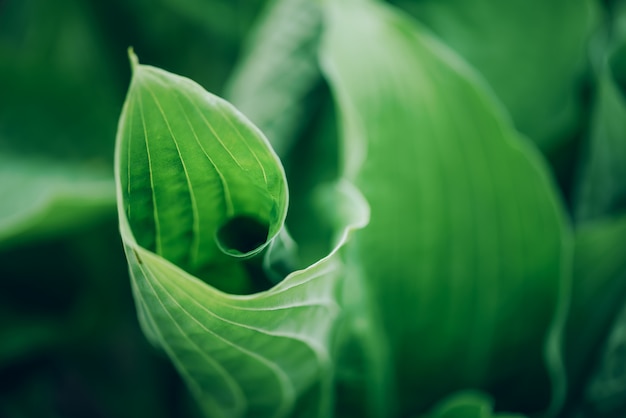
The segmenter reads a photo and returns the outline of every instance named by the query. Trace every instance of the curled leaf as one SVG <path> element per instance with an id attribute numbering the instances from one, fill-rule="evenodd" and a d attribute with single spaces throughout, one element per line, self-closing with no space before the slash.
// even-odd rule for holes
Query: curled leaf
<path id="1" fill-rule="evenodd" d="M 213 417 L 285 417 L 298 411 L 298 416 L 326 416 L 330 407 L 330 380 L 329 335 L 338 310 L 334 297 L 336 283 L 342 272 L 338 253 L 352 229 L 362 227 L 368 220 L 367 206 L 356 190 L 347 183 L 339 183 L 332 190 L 333 206 L 346 208 L 336 225 L 337 245 L 329 255 L 304 270 L 293 272 L 271 289 L 253 293 L 255 276 L 263 274 L 246 260 L 272 244 L 282 230 L 287 206 L 287 189 L 282 167 L 264 136 L 244 117 L 229 104 L 205 91 L 192 81 L 152 67 L 140 65 L 135 61 L 133 78 L 119 125 L 116 158 L 116 176 L 120 229 L 129 264 L 134 295 L 143 329 L 154 344 L 164 349 L 186 381 L 207 415 Z"/>

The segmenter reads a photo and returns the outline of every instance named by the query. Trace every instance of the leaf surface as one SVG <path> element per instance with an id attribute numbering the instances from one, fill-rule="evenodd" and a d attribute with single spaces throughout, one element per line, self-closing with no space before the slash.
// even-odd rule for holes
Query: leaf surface
<path id="1" fill-rule="evenodd" d="M 491 390 L 503 404 L 536 411 L 549 405 L 548 393 L 558 402 L 563 387 L 556 384 L 552 393 L 548 389 L 550 373 L 559 382 L 558 333 L 563 312 L 561 303 L 567 288 L 570 256 L 569 234 L 555 190 L 542 159 L 522 141 L 476 74 L 456 55 L 430 35 L 428 31 L 394 9 L 371 1 L 326 1 L 328 26 L 323 45 L 323 66 L 338 102 L 343 124 L 343 163 L 345 176 L 356 183 L 371 206 L 371 223 L 351 240 L 350 262 L 365 276 L 373 304 L 379 310 L 388 340 L 402 413 L 416 411 L 448 392 L 470 386 Z"/>
<path id="2" fill-rule="evenodd" d="M 282 166 L 263 135 L 231 105 L 205 91 L 192 81 L 155 68 L 135 63 L 133 77 L 118 131 L 116 174 L 120 226 L 132 277 L 132 285 L 140 319 L 148 337 L 167 352 L 208 416 L 237 417 L 284 417 L 298 411 L 303 416 L 326 416 L 330 407 L 330 386 L 329 334 L 338 309 L 333 294 L 342 269 L 337 253 L 347 238 L 349 231 L 367 223 L 367 205 L 348 183 L 339 183 L 330 194 L 338 211 L 335 249 L 326 257 L 304 270 L 293 272 L 271 289 L 244 296 L 231 293 L 253 293 L 254 271 L 249 269 L 256 253 L 276 244 L 276 236 L 282 231 L 287 205 L 287 189 Z M 239 223 L 243 215 L 266 227 L 264 234 L 248 237 L 255 224 L 245 223 L 241 229 L 223 228 L 234 219 Z M 234 234 L 236 246 L 227 246 Z"/>

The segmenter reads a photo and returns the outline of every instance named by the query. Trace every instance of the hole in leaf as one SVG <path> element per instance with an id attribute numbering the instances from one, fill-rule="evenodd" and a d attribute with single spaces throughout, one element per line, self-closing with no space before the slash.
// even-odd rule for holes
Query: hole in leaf
<path id="1" fill-rule="evenodd" d="M 249 253 L 265 243 L 268 237 L 269 231 L 269 224 L 247 215 L 239 215 L 228 220 L 225 224 L 221 226 L 217 232 L 217 237 L 218 243 L 222 249 L 228 253 L 237 254 L 237 255 Z"/>

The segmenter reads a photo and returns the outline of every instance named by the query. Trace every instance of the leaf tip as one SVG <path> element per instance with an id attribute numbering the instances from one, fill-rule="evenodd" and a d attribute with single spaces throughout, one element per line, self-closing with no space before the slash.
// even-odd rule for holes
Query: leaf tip
<path id="1" fill-rule="evenodd" d="M 134 72 L 139 64 L 139 61 L 137 56 L 134 52 L 134 50 L 132 46 L 131 45 L 128 49 L 128 55 L 131 66 L 131 70 Z"/>

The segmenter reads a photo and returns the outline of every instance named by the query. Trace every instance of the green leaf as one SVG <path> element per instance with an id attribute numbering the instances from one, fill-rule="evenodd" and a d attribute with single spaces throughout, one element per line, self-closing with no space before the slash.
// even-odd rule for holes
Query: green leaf
<path id="1" fill-rule="evenodd" d="M 433 408 L 431 412 L 423 416 L 423 418 L 516 418 L 523 418 L 523 416 L 518 414 L 498 413 L 493 413 L 493 401 L 483 393 L 479 392 L 463 392 L 446 398 Z"/>
<path id="2" fill-rule="evenodd" d="M 498 97 L 510 112 L 516 127 L 545 151 L 551 151 L 571 135 L 584 111 L 581 107 L 578 99 L 581 87 L 580 83 L 585 70 L 586 46 L 597 19 L 597 4 L 592 0 L 555 0 L 547 2 L 540 0 L 493 1 L 475 0 L 427 0 L 418 2 L 398 1 L 406 7 L 422 22 L 429 26 L 446 44 L 454 49 L 483 74 Z"/>
<path id="3" fill-rule="evenodd" d="M 115 193 L 112 179 L 106 172 L 83 165 L 65 163 L 63 164 L 41 159 L 19 157 L 11 155 L 0 155 L 0 194 L 3 198 L 0 204 L 0 248 L 17 243 L 58 234 L 83 227 L 107 214 L 112 214 L 114 209 Z"/>
<path id="4" fill-rule="evenodd" d="M 283 226 L 287 205 L 287 190 L 282 167 L 264 136 L 231 105 L 207 92 L 190 80 L 135 62 L 133 77 L 120 122 L 117 141 L 116 177 L 121 232 L 131 272 L 133 290 L 144 331 L 155 344 L 165 349 L 208 417 L 269 417 L 288 416 L 298 410 L 299 416 L 327 416 L 330 405 L 330 379 L 329 334 L 338 310 L 334 297 L 336 283 L 342 271 L 338 252 L 352 229 L 363 226 L 368 220 L 367 206 L 356 190 L 346 183 L 339 183 L 330 195 L 337 228 L 336 247 L 328 256 L 306 269 L 294 272 L 269 290 L 245 296 L 229 294 L 253 291 L 244 256 L 252 256 L 268 245 L 271 251 Z M 223 227 L 243 217 L 266 227 L 264 236 Z M 228 232 L 237 234 L 247 246 L 229 246 L 232 237 Z M 206 282 L 195 276 L 199 272 Z"/>
<path id="5" fill-rule="evenodd" d="M 578 220 L 582 221 L 599 218 L 605 215 L 615 215 L 626 211 L 626 150 L 626 81 L 621 79 L 626 71 L 626 37 L 605 57 L 598 78 L 598 89 L 595 100 L 590 134 L 583 158 L 576 199 L 576 213 Z"/>
<path id="6" fill-rule="evenodd" d="M 207 93 L 199 86 L 191 81 L 148 66 L 136 67 L 120 124 L 118 168 L 125 214 L 137 243 L 193 274 L 216 276 L 216 268 L 235 276 L 243 274 L 240 264 L 233 256 L 244 257 L 258 253 L 278 234 L 286 215 L 288 197 L 282 166 L 261 133 L 228 103 Z M 213 284 L 236 293 L 250 292 L 250 288 L 238 288 L 233 277 L 230 283 Z"/>
<path id="7" fill-rule="evenodd" d="M 565 354 L 567 369 L 572 386 L 571 397 L 573 401 L 580 399 L 593 371 L 597 367 L 603 349 L 606 345 L 611 331 L 626 299 L 626 258 L 623 253 L 626 246 L 626 216 L 588 223 L 576 230 L 576 239 L 571 306 L 567 324 Z"/>
<path id="8" fill-rule="evenodd" d="M 363 274 L 389 340 L 401 414 L 418 410 L 445 394 L 469 386 L 493 391 L 504 406 L 534 412 L 560 402 L 563 388 L 558 346 L 569 279 L 570 237 L 554 185 L 540 156 L 518 135 L 476 74 L 457 56 L 416 23 L 391 8 L 369 1 L 326 1 L 328 27 L 323 44 L 323 67 L 333 89 L 342 115 L 344 143 L 343 158 L 345 176 L 358 186 L 371 206 L 371 223 L 351 240 L 350 264 Z"/>
<path id="9" fill-rule="evenodd" d="M 284 156 L 303 127 L 303 121 L 309 117 L 309 104 L 306 100 L 321 78 L 317 60 L 318 41 L 321 30 L 321 10 L 318 2 L 306 0 L 274 0 L 263 15 L 251 37 L 251 41 L 239 63 L 232 74 L 225 94 L 229 101 L 250 118 L 266 135 L 279 155 Z"/>

